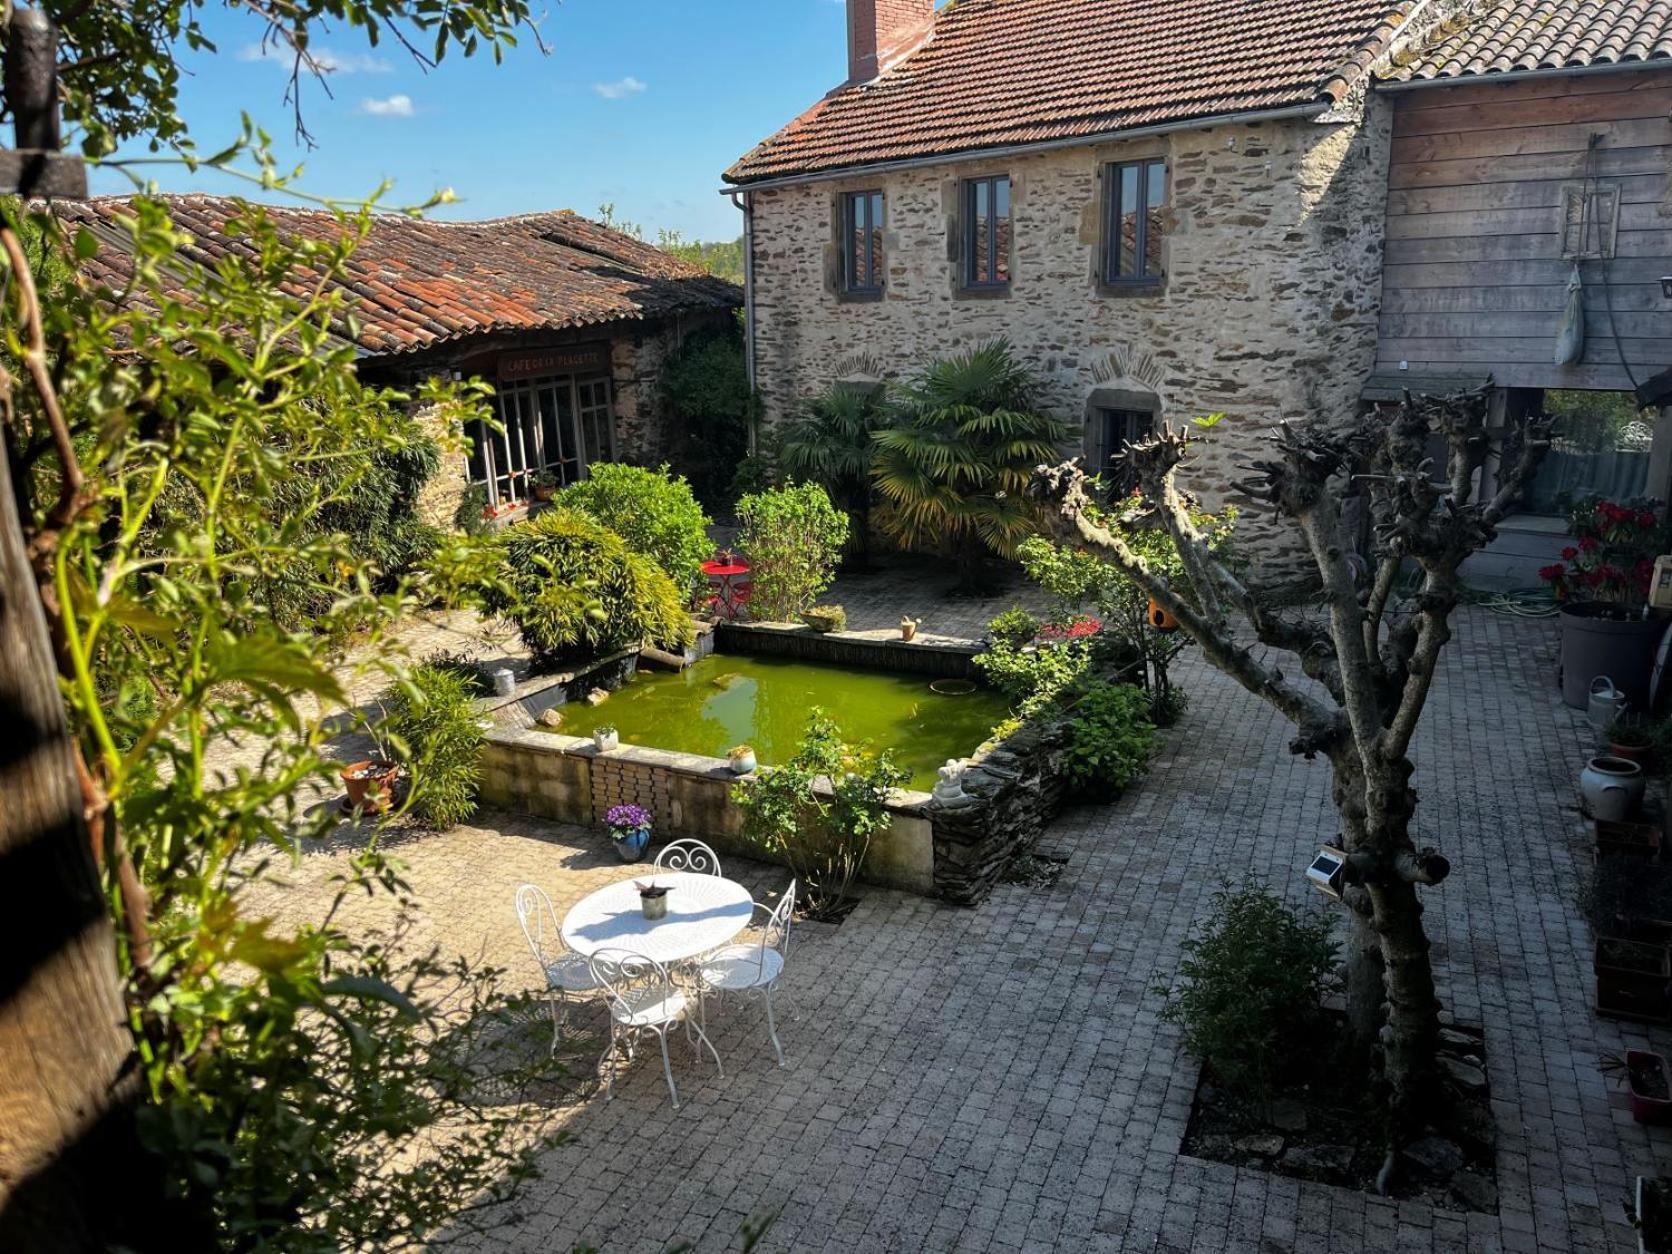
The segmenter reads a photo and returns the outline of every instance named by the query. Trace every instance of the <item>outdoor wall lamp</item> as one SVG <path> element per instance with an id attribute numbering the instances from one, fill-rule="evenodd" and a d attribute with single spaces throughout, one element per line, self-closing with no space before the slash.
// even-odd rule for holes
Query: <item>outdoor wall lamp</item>
<path id="1" fill-rule="evenodd" d="M 1347 857 L 1343 849 L 1324 845 L 1306 871 L 1306 879 L 1322 893 L 1337 900 L 1341 899 L 1347 863 Z"/>

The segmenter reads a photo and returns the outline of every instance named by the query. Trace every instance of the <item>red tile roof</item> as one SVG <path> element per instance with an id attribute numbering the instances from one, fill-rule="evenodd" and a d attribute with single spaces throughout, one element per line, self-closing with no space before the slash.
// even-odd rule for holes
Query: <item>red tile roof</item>
<path id="1" fill-rule="evenodd" d="M 1672 0 L 1502 0 L 1481 5 L 1438 27 L 1411 52 L 1399 57 L 1383 78 L 1407 81 L 1436 81 L 1469 78 L 1507 72 L 1587 68 L 1595 66 L 1660 61 L 1672 57 Z"/>
<path id="2" fill-rule="evenodd" d="M 1102 134 L 1141 126 L 1340 99 L 1382 51 L 1411 4 L 1392 0 L 955 0 L 938 14 L 929 42 L 875 80 L 840 88 L 740 159 L 724 177 L 742 183 L 1002 146 Z"/>
<path id="3" fill-rule="evenodd" d="M 565 210 L 474 222 L 446 222 L 382 213 L 349 260 L 346 290 L 359 323 L 357 344 L 369 354 L 413 352 L 478 334 L 561 329 L 656 318 L 683 312 L 734 308 L 742 304 L 742 289 L 636 239 Z M 225 197 L 187 195 L 166 197 L 175 226 L 195 238 L 181 253 L 190 262 L 208 267 L 225 255 L 246 252 L 248 243 L 225 230 L 226 221 L 239 212 L 239 201 Z M 92 263 L 94 277 L 118 285 L 128 269 L 114 221 L 130 212 L 126 197 L 110 197 L 53 206 L 61 218 L 93 227 L 102 247 Z M 338 238 L 342 231 L 332 214 L 321 211 L 268 206 L 279 231 L 307 238 Z"/>

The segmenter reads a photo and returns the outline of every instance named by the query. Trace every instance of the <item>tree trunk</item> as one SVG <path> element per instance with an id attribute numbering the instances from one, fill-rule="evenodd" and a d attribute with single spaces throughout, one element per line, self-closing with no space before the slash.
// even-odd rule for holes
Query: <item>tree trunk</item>
<path id="1" fill-rule="evenodd" d="M 1346 999 L 1349 1030 L 1355 1062 L 1367 1069 L 1384 1021 L 1385 994 L 1382 943 L 1368 911 L 1373 908 L 1361 892 L 1349 893 L 1349 932 L 1345 964 Z M 1343 848 L 1348 854 L 1366 847 L 1365 780 L 1355 746 L 1348 744 L 1331 754 L 1333 801 L 1341 821 Z"/>
<path id="2" fill-rule="evenodd" d="M 132 1115 L 139 1079 L 127 1066 L 132 1052 L 110 918 L 92 856 L 73 747 L 69 738 L 45 621 L 25 549 L 7 458 L 0 456 L 0 726 L 7 730 L 0 747 L 0 1008 L 0 1249 L 50 1253 L 102 1249 L 119 1239 L 137 1248 L 162 1248 L 167 1239 L 139 1216 L 161 1211 L 164 1200 L 153 1162 L 138 1146 Z"/>

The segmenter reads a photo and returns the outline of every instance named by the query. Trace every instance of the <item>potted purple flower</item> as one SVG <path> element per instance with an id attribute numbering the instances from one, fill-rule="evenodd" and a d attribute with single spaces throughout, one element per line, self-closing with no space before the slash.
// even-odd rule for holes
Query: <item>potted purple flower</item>
<path id="1" fill-rule="evenodd" d="M 651 833 L 651 815 L 644 807 L 634 804 L 623 804 L 612 807 L 606 814 L 606 823 L 610 828 L 616 851 L 622 861 L 630 863 L 641 861 L 647 850 Z"/>

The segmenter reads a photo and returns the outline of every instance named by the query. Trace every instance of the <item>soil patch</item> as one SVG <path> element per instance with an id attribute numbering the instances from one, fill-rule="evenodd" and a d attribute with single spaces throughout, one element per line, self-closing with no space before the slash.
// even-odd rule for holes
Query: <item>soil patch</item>
<path id="1" fill-rule="evenodd" d="M 1317 1066 L 1274 1089 L 1267 1103 L 1250 1102 L 1216 1085 L 1209 1067 L 1204 1067 L 1180 1154 L 1375 1193 L 1385 1156 L 1381 1119 L 1360 1088 L 1334 1083 L 1333 1067 Z M 1440 1065 L 1448 1099 L 1435 1125 L 1403 1149 L 1389 1196 L 1423 1201 L 1442 1210 L 1498 1213 L 1495 1155 L 1496 1136 L 1489 1099 L 1483 1033 L 1477 1028 L 1449 1025 L 1442 1032 Z M 1315 1057 L 1330 1058 L 1336 1051 L 1324 1048 Z M 1332 1018 L 1332 1032 L 1340 1033 L 1342 1021 Z"/>

